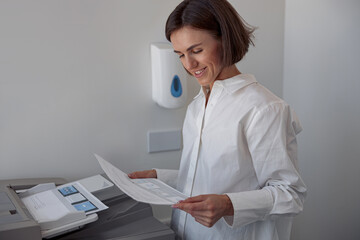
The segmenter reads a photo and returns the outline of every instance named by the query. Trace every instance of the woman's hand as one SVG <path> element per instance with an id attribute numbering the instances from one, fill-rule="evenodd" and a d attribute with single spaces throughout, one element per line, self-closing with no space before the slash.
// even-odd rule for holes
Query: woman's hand
<path id="1" fill-rule="evenodd" d="M 230 198 L 226 195 L 219 195 L 211 194 L 209 195 L 201 195 L 193 197 L 188 198 L 173 205 L 172 207 L 180 209 L 190 214 L 194 217 L 196 221 L 203 225 L 207 227 L 212 227 L 221 217 L 226 216 L 230 216 L 234 215 L 234 210 Z"/>
<path id="2" fill-rule="evenodd" d="M 139 171 L 133 172 L 128 174 L 128 177 L 133 179 L 140 178 L 157 178 L 157 175 L 156 170 L 147 170 L 143 171 Z"/>

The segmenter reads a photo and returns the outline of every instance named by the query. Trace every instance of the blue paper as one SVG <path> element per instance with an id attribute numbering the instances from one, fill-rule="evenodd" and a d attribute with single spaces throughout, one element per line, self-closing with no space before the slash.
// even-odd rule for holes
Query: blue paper
<path id="1" fill-rule="evenodd" d="M 78 193 L 78 191 L 75 187 L 71 185 L 72 186 L 67 186 L 59 189 L 60 193 L 64 196 L 66 196 L 76 193 Z"/>
<path id="2" fill-rule="evenodd" d="M 79 211 L 86 211 L 84 212 L 90 211 L 98 208 L 89 201 L 84 201 L 86 202 L 79 203 L 72 205 Z"/>

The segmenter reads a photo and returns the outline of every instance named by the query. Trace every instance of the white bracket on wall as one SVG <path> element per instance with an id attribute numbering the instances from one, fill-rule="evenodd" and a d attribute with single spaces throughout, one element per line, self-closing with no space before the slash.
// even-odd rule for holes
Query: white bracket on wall
<path id="1" fill-rule="evenodd" d="M 148 134 L 148 153 L 167 151 L 181 150 L 181 145 L 182 139 L 181 130 L 172 130 L 168 131 L 149 131 Z"/>

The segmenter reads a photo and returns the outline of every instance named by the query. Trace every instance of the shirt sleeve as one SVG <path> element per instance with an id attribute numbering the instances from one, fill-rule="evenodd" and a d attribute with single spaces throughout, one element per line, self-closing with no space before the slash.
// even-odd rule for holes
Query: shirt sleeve
<path id="1" fill-rule="evenodd" d="M 170 186 L 174 188 L 176 188 L 177 184 L 178 172 L 178 170 L 164 169 L 157 169 L 155 168 L 157 175 L 157 179 L 158 179 Z"/>
<path id="2" fill-rule="evenodd" d="M 227 193 L 234 207 L 234 216 L 228 217 L 224 217 L 225 221 L 232 227 L 239 227 L 256 221 L 260 221 L 270 217 L 275 217 L 279 215 L 291 216 L 302 212 L 304 199 L 306 195 L 306 187 L 301 178 L 298 171 L 297 160 L 297 147 L 296 136 L 302 129 L 300 124 L 296 116 L 292 111 L 289 106 L 282 102 L 272 104 L 254 114 L 253 118 L 245 131 L 248 147 L 258 181 L 259 189 L 257 190 L 235 193 Z"/>

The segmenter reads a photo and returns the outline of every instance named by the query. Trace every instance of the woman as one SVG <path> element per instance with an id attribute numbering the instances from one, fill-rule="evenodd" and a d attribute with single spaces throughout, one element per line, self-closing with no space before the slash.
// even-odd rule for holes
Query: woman
<path id="1" fill-rule="evenodd" d="M 252 42 L 252 28 L 245 25 L 233 7 L 225 0 L 191 0 L 181 2 L 170 15 L 166 24 L 166 35 L 186 70 L 197 79 L 202 89 L 188 107 L 183 128 L 183 140 L 184 144 L 179 171 L 158 169 L 129 173 L 130 178 L 156 177 L 192 197 L 173 205 L 172 227 L 179 239 L 290 239 L 292 216 L 302 211 L 306 188 L 298 172 L 296 135 L 302 130 L 296 116 L 287 104 L 258 83 L 252 75 L 241 73 L 234 64 L 243 58 Z"/>

